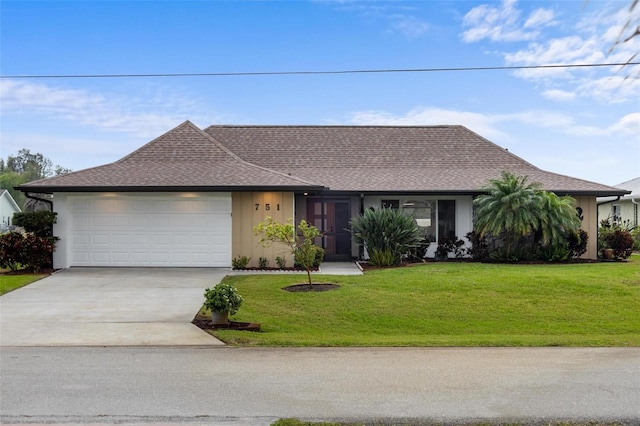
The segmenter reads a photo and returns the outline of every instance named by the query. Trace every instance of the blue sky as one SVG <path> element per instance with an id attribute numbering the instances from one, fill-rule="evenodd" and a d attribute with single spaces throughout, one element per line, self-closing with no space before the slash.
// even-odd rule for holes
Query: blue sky
<path id="1" fill-rule="evenodd" d="M 0 134 L 3 159 L 23 148 L 42 153 L 56 164 L 76 170 L 115 161 L 187 119 L 203 128 L 210 124 L 463 125 L 543 169 L 611 185 L 640 176 L 640 66 L 579 69 L 409 73 L 192 77 L 1 79 L 0 84 Z M 24 75 L 208 73 L 443 68 L 625 62 L 640 50 L 640 36 L 611 50 L 629 16 L 630 0 L 618 1 L 342 1 L 74 1 L 0 1 L 0 71 L 3 76 Z M 631 19 L 640 22 L 640 6 Z"/>

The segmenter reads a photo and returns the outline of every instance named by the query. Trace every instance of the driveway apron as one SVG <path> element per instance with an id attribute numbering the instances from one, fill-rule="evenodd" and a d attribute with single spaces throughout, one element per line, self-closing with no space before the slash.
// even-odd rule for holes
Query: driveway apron
<path id="1" fill-rule="evenodd" d="M 161 346 L 190 345 L 199 346 L 222 345 L 223 343 L 193 325 L 191 321 L 204 300 L 204 289 L 218 283 L 229 270 L 224 268 L 70 268 L 59 272 L 27 286 L 3 295 L 0 299 L 0 346 Z"/>

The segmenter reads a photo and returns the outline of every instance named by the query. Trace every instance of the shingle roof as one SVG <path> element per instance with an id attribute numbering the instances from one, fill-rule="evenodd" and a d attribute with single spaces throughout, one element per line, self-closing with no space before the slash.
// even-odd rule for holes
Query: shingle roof
<path id="1" fill-rule="evenodd" d="M 247 162 L 231 152 L 193 124 L 187 121 L 114 163 L 67 174 L 22 185 L 20 189 L 56 191 L 68 190 L 73 191 L 107 189 L 111 190 L 170 189 L 245 189 L 249 188 L 318 189 L 322 186 Z"/>
<path id="2" fill-rule="evenodd" d="M 462 126 L 211 126 L 203 131 L 187 121 L 114 163 L 22 185 L 22 190 L 47 192 L 113 190 L 125 191 L 216 190 L 319 190 L 325 187 L 333 191 L 366 192 L 477 193 L 489 178 L 499 178 L 502 170 L 529 176 L 530 181 L 541 182 L 545 189 L 561 193 L 599 195 L 623 195 L 624 190 L 541 170 Z"/>
<path id="3" fill-rule="evenodd" d="M 205 131 L 245 160 L 311 181 L 320 182 L 332 190 L 343 191 L 374 192 L 412 191 L 417 192 L 476 192 L 491 178 L 499 178 L 502 170 L 529 176 L 530 181 L 541 182 L 545 189 L 562 193 L 611 194 L 621 190 L 600 184 L 544 171 L 462 126 L 210 126 Z"/>
<path id="4" fill-rule="evenodd" d="M 615 185 L 615 187 L 630 191 L 632 192 L 624 197 L 626 198 L 633 198 L 635 199 L 640 198 L 640 177 Z"/>

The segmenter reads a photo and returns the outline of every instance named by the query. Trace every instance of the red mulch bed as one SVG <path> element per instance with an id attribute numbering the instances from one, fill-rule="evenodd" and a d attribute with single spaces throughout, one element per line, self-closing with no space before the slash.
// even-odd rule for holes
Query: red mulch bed
<path id="1" fill-rule="evenodd" d="M 209 330 L 223 330 L 253 331 L 255 332 L 260 331 L 260 323 L 253 323 L 230 321 L 226 324 L 213 324 L 210 318 L 199 314 L 192 320 L 192 323 L 201 329 L 206 331 Z"/>

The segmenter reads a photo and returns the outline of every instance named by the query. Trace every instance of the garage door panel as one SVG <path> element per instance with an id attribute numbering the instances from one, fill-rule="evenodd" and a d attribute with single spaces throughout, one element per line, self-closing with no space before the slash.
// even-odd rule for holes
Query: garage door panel
<path id="1" fill-rule="evenodd" d="M 123 195 L 108 199 L 102 199 L 96 196 L 78 197 L 69 201 L 71 213 L 70 228 L 70 255 L 72 266 L 230 266 L 231 256 L 231 205 L 230 196 L 202 196 L 186 199 L 176 196 L 141 196 Z"/>
<path id="2" fill-rule="evenodd" d="M 110 253 L 105 251 L 99 251 L 95 250 L 90 253 L 90 262 L 94 263 L 97 265 L 108 265 L 111 259 Z"/>
<path id="3" fill-rule="evenodd" d="M 124 246 L 128 247 L 132 245 L 131 236 L 130 234 L 112 234 L 111 237 L 111 241 L 114 246 Z"/>
<path id="4" fill-rule="evenodd" d="M 96 215 L 94 216 L 90 216 L 89 219 L 89 223 L 86 229 L 106 228 L 110 228 L 111 224 L 111 221 L 109 217 L 104 215 Z"/>
<path id="5" fill-rule="evenodd" d="M 110 235 L 101 233 L 99 234 L 96 233 L 91 236 L 91 245 L 94 246 L 101 246 L 106 247 L 110 246 Z"/>

